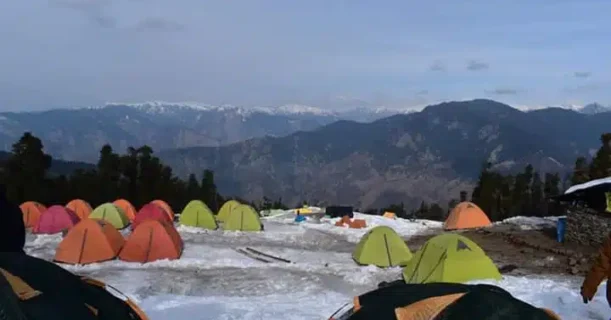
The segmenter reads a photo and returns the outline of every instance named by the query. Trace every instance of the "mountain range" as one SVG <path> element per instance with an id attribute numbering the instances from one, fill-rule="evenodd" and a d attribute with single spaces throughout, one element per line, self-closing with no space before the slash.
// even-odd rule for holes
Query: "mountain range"
<path id="1" fill-rule="evenodd" d="M 268 137 L 253 139 L 223 147 L 199 147 L 163 152 L 159 156 L 180 174 L 197 173 L 205 168 L 216 171 L 219 189 L 225 193 L 238 194 L 249 199 L 259 199 L 263 196 L 280 197 L 292 204 L 304 201 L 349 204 L 365 207 L 378 207 L 392 203 L 405 202 L 407 206 L 418 206 L 421 200 L 444 202 L 471 188 L 484 162 L 490 161 L 497 170 L 511 171 L 522 170 L 526 164 L 533 164 L 537 170 L 544 172 L 566 172 L 570 170 L 577 156 L 592 154 L 599 146 L 599 136 L 610 129 L 611 111 L 592 115 L 560 108 L 551 108 L 524 112 L 491 100 L 473 100 L 469 101 L 444 103 L 427 107 L 421 112 L 389 117 L 366 123 L 341 120 L 309 132 L 297 132 L 284 137 Z"/>
<path id="2" fill-rule="evenodd" d="M 272 108 L 242 108 L 230 106 L 217 107 L 204 105 L 151 102 L 139 104 L 107 104 L 101 107 L 73 109 L 62 109 L 37 112 L 0 112 L 0 149 L 10 150 L 12 144 L 26 131 L 30 131 L 43 140 L 47 152 L 55 156 L 66 160 L 95 162 L 102 146 L 108 143 L 121 153 L 130 146 L 150 145 L 155 151 L 196 146 L 220 146 L 263 136 L 284 136 L 294 132 L 312 130 L 342 119 L 367 122 L 405 111 L 384 109 L 355 109 L 343 112 L 335 112 L 307 106 L 291 105 Z"/>
<path id="3" fill-rule="evenodd" d="M 148 145 L 182 177 L 208 169 L 214 169 L 220 193 L 239 196 L 252 200 L 281 197 L 289 204 L 305 201 L 355 205 L 362 208 L 383 206 L 392 203 L 404 202 L 408 207 L 417 206 L 421 200 L 443 202 L 470 188 L 485 161 L 492 161 L 496 170 L 511 171 L 520 170 L 528 163 L 545 172 L 567 172 L 577 156 L 591 154 L 598 148 L 600 134 L 610 129 L 611 109 L 598 104 L 591 104 L 577 110 L 562 108 L 549 108 L 524 112 L 491 100 L 473 100 L 460 102 L 449 102 L 430 106 L 421 111 L 361 108 L 338 112 L 297 105 L 268 108 L 246 108 L 192 104 L 151 103 L 135 104 L 115 103 L 93 108 L 51 110 L 42 112 L 0 113 L 0 144 L 7 151 L 24 131 L 30 131 L 43 140 L 46 151 L 56 158 L 94 163 L 103 144 L 109 143 L 120 153 L 129 146 Z"/>

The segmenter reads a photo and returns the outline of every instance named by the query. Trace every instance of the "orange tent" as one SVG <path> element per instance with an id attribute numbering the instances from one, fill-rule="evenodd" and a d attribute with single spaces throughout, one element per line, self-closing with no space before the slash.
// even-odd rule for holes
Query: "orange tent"
<path id="1" fill-rule="evenodd" d="M 173 226 L 166 222 L 161 222 L 157 220 L 146 220 L 140 224 L 132 233 L 127 240 L 124 247 L 119 255 L 119 259 L 124 261 L 145 263 L 163 259 L 168 259 L 172 260 L 177 259 L 182 255 L 183 243 L 181 237 Z"/>
<path id="2" fill-rule="evenodd" d="M 31 228 L 37 225 L 41 215 L 47 208 L 43 205 L 37 202 L 33 201 L 27 201 L 20 205 L 20 208 L 22 212 L 24 224 L 26 228 Z"/>
<path id="3" fill-rule="evenodd" d="M 59 262 L 71 264 L 87 264 L 115 259 L 125 242 L 122 236 L 112 225 L 101 220 L 84 219 L 71 229 L 60 243 L 56 251 L 54 260 Z"/>
<path id="4" fill-rule="evenodd" d="M 386 211 L 383 215 L 383 217 L 391 219 L 396 219 L 396 214 L 393 212 Z"/>
<path id="5" fill-rule="evenodd" d="M 160 207 L 165 210 L 165 211 L 170 219 L 170 221 L 174 221 L 174 218 L 175 214 L 171 207 L 170 207 L 168 203 L 162 200 L 155 200 L 151 202 L 151 203 Z"/>
<path id="6" fill-rule="evenodd" d="M 79 199 L 74 199 L 67 204 L 66 207 L 67 208 L 71 210 L 81 219 L 86 219 L 92 211 L 92 209 L 89 203 L 83 200 Z"/>
<path id="7" fill-rule="evenodd" d="M 123 210 L 123 211 L 129 220 L 131 224 L 134 220 L 137 212 L 135 208 L 128 200 L 122 199 L 118 199 L 113 202 L 113 204 Z"/>
<path id="8" fill-rule="evenodd" d="M 455 229 L 462 229 L 486 227 L 491 225 L 491 222 L 485 213 L 475 204 L 471 202 L 461 202 L 453 209 L 444 224 L 444 229 L 448 230 Z"/>

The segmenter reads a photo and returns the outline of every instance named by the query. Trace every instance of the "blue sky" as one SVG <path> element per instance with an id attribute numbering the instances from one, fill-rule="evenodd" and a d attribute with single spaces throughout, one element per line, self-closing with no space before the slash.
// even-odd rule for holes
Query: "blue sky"
<path id="1" fill-rule="evenodd" d="M 611 0 L 475 0 L 412 1 L 308 0 L 29 0 L 24 1 L 0 1 L 0 110 L 31 110 L 65 107 L 99 105 L 109 101 L 133 102 L 154 100 L 185 101 L 246 106 L 263 106 L 296 103 L 328 108 L 341 108 L 361 106 L 414 107 L 445 100 L 491 98 L 517 106 L 540 106 L 597 102 L 611 105 Z"/>

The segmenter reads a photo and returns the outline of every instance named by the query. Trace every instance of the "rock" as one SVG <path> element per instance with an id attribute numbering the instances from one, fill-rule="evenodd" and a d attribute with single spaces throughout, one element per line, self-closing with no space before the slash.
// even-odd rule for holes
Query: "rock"
<path id="1" fill-rule="evenodd" d="M 522 253 L 531 254 L 535 251 L 531 248 L 525 247 L 527 248 L 523 248 L 519 251 Z"/>
<path id="2" fill-rule="evenodd" d="M 577 259 L 573 258 L 569 258 L 568 261 L 569 266 L 573 266 L 577 265 L 578 261 Z"/>
<path id="3" fill-rule="evenodd" d="M 572 208 L 567 214 L 565 236 L 565 241 L 583 245 L 597 247 L 601 245 L 608 235 L 611 228 L 611 218 L 608 214 L 606 215 L 596 213 L 588 209 L 578 209 Z"/>
<path id="4" fill-rule="evenodd" d="M 579 273 L 579 269 L 576 267 L 572 267 L 569 269 L 569 273 L 573 275 L 575 275 Z"/>

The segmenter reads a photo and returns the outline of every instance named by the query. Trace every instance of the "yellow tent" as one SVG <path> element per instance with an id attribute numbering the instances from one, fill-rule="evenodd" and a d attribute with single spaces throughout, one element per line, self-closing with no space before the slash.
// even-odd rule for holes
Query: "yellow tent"
<path id="1" fill-rule="evenodd" d="M 477 244 L 469 239 L 461 235 L 448 233 L 436 236 L 427 241 L 409 262 L 403 271 L 403 277 L 406 283 L 420 283 L 441 282 L 462 283 L 474 280 L 483 279 L 490 279 L 501 280 L 501 274 L 493 262 Z"/>
<path id="2" fill-rule="evenodd" d="M 304 208 L 295 209 L 296 214 L 306 215 L 314 212 L 308 207 L 302 207 Z"/>

